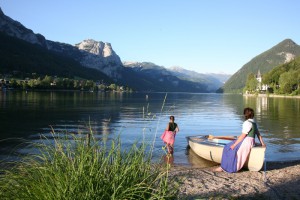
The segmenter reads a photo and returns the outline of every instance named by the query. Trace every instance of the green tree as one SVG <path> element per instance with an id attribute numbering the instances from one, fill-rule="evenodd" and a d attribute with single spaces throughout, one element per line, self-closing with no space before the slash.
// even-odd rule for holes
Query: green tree
<path id="1" fill-rule="evenodd" d="M 41 80 L 39 76 L 37 79 L 35 79 L 34 83 L 35 87 L 41 87 Z"/>
<path id="2" fill-rule="evenodd" d="M 280 76 L 279 81 L 280 89 L 280 93 L 285 94 L 291 94 L 296 88 L 298 84 L 297 81 L 297 75 L 294 70 L 290 70 L 290 71 L 282 73 Z"/>
<path id="3" fill-rule="evenodd" d="M 84 89 L 87 90 L 91 90 L 95 89 L 96 84 L 95 83 L 95 82 L 90 80 L 86 80 L 84 84 Z"/>
<path id="4" fill-rule="evenodd" d="M 252 73 L 248 74 L 248 75 L 245 88 L 244 87 L 244 92 L 247 91 L 251 93 L 255 92 L 257 88 L 258 84 L 258 82 L 255 75 Z"/>
<path id="5" fill-rule="evenodd" d="M 106 88 L 107 87 L 103 84 L 99 84 L 101 85 L 98 85 L 98 90 L 105 90 Z"/>
<path id="6" fill-rule="evenodd" d="M 35 86 L 34 79 L 30 79 L 29 81 L 28 79 L 28 87 L 30 88 L 34 88 Z"/>
<path id="7" fill-rule="evenodd" d="M 28 89 L 28 85 L 26 81 L 22 81 L 21 84 L 20 84 L 23 90 L 27 90 Z"/>
<path id="8" fill-rule="evenodd" d="M 15 79 L 11 79 L 9 85 L 11 86 L 9 87 L 15 88 L 19 88 L 20 86 L 16 80 Z"/>
<path id="9" fill-rule="evenodd" d="M 74 80 L 73 84 L 73 88 L 76 89 L 80 89 L 80 81 L 78 80 Z"/>
<path id="10" fill-rule="evenodd" d="M 63 88 L 66 89 L 74 89 L 74 83 L 73 79 L 65 78 L 63 80 Z"/>
<path id="11" fill-rule="evenodd" d="M 297 83 L 297 88 L 299 92 L 300 88 L 300 69 L 298 70 L 297 70 L 295 74 Z"/>
<path id="12" fill-rule="evenodd" d="M 63 79 L 61 78 L 56 78 L 55 81 L 56 84 L 56 88 L 61 89 L 63 88 Z"/>
<path id="13" fill-rule="evenodd" d="M 50 76 L 46 75 L 42 81 L 41 80 L 41 84 L 42 88 L 50 88 L 51 83 L 53 82 L 53 78 Z"/>
<path id="14" fill-rule="evenodd" d="M 110 90 L 116 90 L 117 88 L 116 84 L 111 84 L 109 87 Z"/>

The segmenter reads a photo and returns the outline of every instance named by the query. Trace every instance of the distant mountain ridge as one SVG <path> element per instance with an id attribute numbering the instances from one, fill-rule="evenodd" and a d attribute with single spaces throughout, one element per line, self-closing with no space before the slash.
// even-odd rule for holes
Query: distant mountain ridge
<path id="1" fill-rule="evenodd" d="M 156 83 L 160 88 L 166 91 L 172 91 L 193 92 L 213 92 L 209 90 L 208 89 L 207 84 L 193 82 L 193 81 L 181 79 L 180 77 L 175 75 L 170 71 L 167 69 L 163 67 L 150 62 L 124 62 L 123 64 L 125 68 L 131 69 L 141 77 L 147 77 L 147 79 L 151 80 L 152 83 Z"/>
<path id="2" fill-rule="evenodd" d="M 181 72 L 164 68 L 152 63 L 144 63 L 142 68 L 124 66 L 120 58 L 113 49 L 110 43 L 107 43 L 90 39 L 85 40 L 75 45 L 73 45 L 47 40 L 43 35 L 35 33 L 18 22 L 5 15 L 0 8 L 0 38 L 5 44 L 0 50 L 3 52 L 1 64 L 4 66 L 2 71 L 23 70 L 29 73 L 37 72 L 50 75 L 80 76 L 103 80 L 112 81 L 127 86 L 139 91 L 184 92 L 214 92 L 216 85 L 220 85 L 220 81 L 212 77 L 199 78 L 203 75 L 198 74 L 199 77 L 188 75 L 191 72 L 181 70 Z M 99 70 L 97 72 L 89 69 Z M 80 71 L 84 71 L 83 75 Z M 93 73 L 89 75 L 85 73 Z"/>
<path id="3" fill-rule="evenodd" d="M 150 77 L 157 80 L 158 82 L 161 81 L 167 76 L 171 81 L 175 83 L 179 81 L 187 81 L 192 83 L 193 87 L 205 89 L 205 92 L 215 92 L 218 88 L 222 86 L 226 80 L 230 77 L 230 75 L 220 74 L 203 74 L 188 70 L 180 67 L 176 67 L 166 68 L 155 64 L 150 62 L 124 62 L 123 65 L 128 68 L 132 68 L 134 71 L 145 74 Z"/>
<path id="4" fill-rule="evenodd" d="M 192 81 L 197 82 L 204 82 L 209 83 L 208 88 L 208 89 L 212 91 L 216 91 L 219 87 L 223 86 L 224 84 L 231 76 L 230 74 L 224 74 L 218 73 L 220 74 L 214 73 L 209 73 L 203 74 L 205 73 L 200 73 L 182 68 L 180 67 L 173 67 L 169 68 L 173 73 L 173 74 Z"/>
<path id="5" fill-rule="evenodd" d="M 248 74 L 251 73 L 257 74 L 258 70 L 263 74 L 270 71 L 275 67 L 282 64 L 289 62 L 298 56 L 300 56 L 300 46 L 290 39 L 286 39 L 281 42 L 270 49 L 253 58 L 249 62 L 244 65 L 234 74 L 231 77 L 223 86 L 223 92 L 241 92 L 245 85 Z"/>

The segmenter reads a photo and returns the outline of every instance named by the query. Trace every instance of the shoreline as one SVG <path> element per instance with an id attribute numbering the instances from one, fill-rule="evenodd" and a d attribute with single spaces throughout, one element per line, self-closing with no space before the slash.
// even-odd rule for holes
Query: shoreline
<path id="1" fill-rule="evenodd" d="M 300 99 L 300 95 L 296 95 L 292 96 L 290 95 L 285 95 L 269 94 L 243 94 L 244 97 L 265 97 L 280 98 L 291 98 Z"/>
<path id="2" fill-rule="evenodd" d="M 220 165 L 203 168 L 195 166 L 178 165 L 178 164 L 171 165 L 171 168 L 169 172 L 169 181 L 170 187 L 178 188 L 179 193 L 178 194 L 177 199 L 183 200 L 206 199 L 300 199 L 300 160 L 294 160 L 292 161 L 268 161 L 266 167 L 266 171 L 264 171 L 264 167 L 260 172 L 255 172 L 246 170 L 242 170 L 237 173 L 217 172 L 212 171 Z"/>
<path id="3" fill-rule="evenodd" d="M 285 162 L 277 161 L 267 162 L 266 167 L 266 171 L 262 170 L 258 172 L 253 172 L 246 170 L 242 170 L 238 173 L 216 172 L 212 171 L 217 167 L 200 168 L 177 165 L 172 166 L 170 170 L 170 178 L 179 183 L 179 199 L 186 199 L 209 198 L 214 197 L 218 199 L 232 199 L 236 198 L 241 199 L 300 199 L 300 160 L 295 160 L 293 161 L 283 161 Z"/>

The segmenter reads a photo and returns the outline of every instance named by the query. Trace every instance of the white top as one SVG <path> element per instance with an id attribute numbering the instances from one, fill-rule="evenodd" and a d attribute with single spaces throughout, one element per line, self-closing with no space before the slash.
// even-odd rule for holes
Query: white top
<path id="1" fill-rule="evenodd" d="M 256 122 L 252 119 L 247 119 L 249 120 L 244 121 L 242 128 L 243 126 L 242 131 L 242 133 L 247 134 L 248 134 L 252 127 L 252 123 L 250 122 Z"/>

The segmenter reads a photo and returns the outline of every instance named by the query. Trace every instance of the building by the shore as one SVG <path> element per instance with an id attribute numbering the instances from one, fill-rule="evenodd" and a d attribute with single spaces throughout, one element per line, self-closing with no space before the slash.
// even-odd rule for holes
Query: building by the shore
<path id="1" fill-rule="evenodd" d="M 269 86 L 267 84 L 263 84 L 262 81 L 262 76 L 260 71 L 259 69 L 256 75 L 256 79 L 258 82 L 257 87 L 257 91 L 262 92 L 266 92 L 268 90 Z"/>

